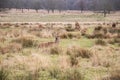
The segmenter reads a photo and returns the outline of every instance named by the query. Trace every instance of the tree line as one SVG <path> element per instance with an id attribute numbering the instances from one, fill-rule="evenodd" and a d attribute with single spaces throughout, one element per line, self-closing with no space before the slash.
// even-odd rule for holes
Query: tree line
<path id="1" fill-rule="evenodd" d="M 24 12 L 23 9 L 35 9 L 37 13 L 39 9 L 44 9 L 48 11 L 48 12 L 50 11 L 54 12 L 54 10 L 59 10 L 60 12 L 64 10 L 81 10 L 81 12 L 85 10 L 99 11 L 103 11 L 105 13 L 110 13 L 108 12 L 113 11 L 120 10 L 120 4 L 119 6 L 120 0 L 0 0 L 0 7 L 1 11 L 5 9 L 10 9 L 12 8 L 19 9 L 23 10 L 21 11 Z"/>

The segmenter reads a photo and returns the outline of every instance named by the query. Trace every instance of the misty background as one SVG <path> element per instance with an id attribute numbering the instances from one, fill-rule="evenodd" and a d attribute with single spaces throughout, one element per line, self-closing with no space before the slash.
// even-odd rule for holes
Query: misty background
<path id="1" fill-rule="evenodd" d="M 101 11 L 105 13 L 106 15 L 106 13 L 110 13 L 110 11 L 116 11 L 120 10 L 120 0 L 0 0 L 0 11 L 3 11 L 13 9 L 11 8 L 17 9 L 21 9 L 23 13 L 24 11 L 24 9 L 35 9 L 37 13 L 39 9 L 43 9 L 49 11 L 47 12 L 51 11 L 54 12 L 54 10 L 59 10 L 59 12 L 60 12 L 64 10 L 78 10 L 82 11 L 80 12 L 89 10 L 92 11 Z"/>

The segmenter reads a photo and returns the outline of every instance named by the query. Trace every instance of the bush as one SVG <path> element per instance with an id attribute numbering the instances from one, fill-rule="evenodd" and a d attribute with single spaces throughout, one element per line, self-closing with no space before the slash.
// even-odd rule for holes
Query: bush
<path id="1" fill-rule="evenodd" d="M 70 33 L 65 33 L 60 36 L 62 39 L 70 39 L 77 38 L 77 39 L 81 38 L 81 35 L 78 33 L 72 33 L 68 32 Z"/>
<path id="2" fill-rule="evenodd" d="M 70 63 L 72 67 L 75 66 L 77 66 L 79 62 L 77 58 L 77 57 L 74 56 L 70 56 Z"/>
<path id="3" fill-rule="evenodd" d="M 75 31 L 75 30 L 72 26 L 72 24 L 67 24 L 67 28 L 66 26 L 65 29 L 67 31 Z"/>
<path id="4" fill-rule="evenodd" d="M 107 42 L 111 44 L 120 43 L 120 38 L 115 38 L 110 40 Z"/>
<path id="5" fill-rule="evenodd" d="M 92 56 L 92 52 L 87 49 L 80 48 L 75 46 L 70 47 L 72 48 L 68 48 L 66 53 L 71 56 L 79 57 L 86 58 L 90 58 Z"/>
<path id="6" fill-rule="evenodd" d="M 100 32 L 96 31 L 98 32 L 94 32 L 93 36 L 95 37 L 93 38 L 104 38 L 105 36 L 105 34 L 103 32 L 99 31 Z"/>
<path id="7" fill-rule="evenodd" d="M 23 38 L 19 38 L 12 41 L 12 42 L 16 42 L 22 44 L 22 45 L 24 48 L 36 46 L 37 44 L 35 43 L 37 42 L 29 38 L 21 37 Z"/>
<path id="8" fill-rule="evenodd" d="M 102 29 L 102 26 L 99 26 L 97 27 L 93 30 L 98 31 Z"/>
<path id="9" fill-rule="evenodd" d="M 63 39 L 67 39 L 68 37 L 66 33 L 64 33 L 60 35 L 60 38 Z"/>
<path id="10" fill-rule="evenodd" d="M 115 67 L 110 71 L 110 76 L 106 78 L 103 78 L 103 80 L 120 80 L 120 69 Z"/>
<path id="11" fill-rule="evenodd" d="M 113 23 L 112 26 L 114 29 L 116 27 L 116 23 Z"/>
<path id="12" fill-rule="evenodd" d="M 105 40 L 99 39 L 95 41 L 95 44 L 98 45 L 103 45 L 103 46 L 108 44 L 104 41 Z"/>
<path id="13" fill-rule="evenodd" d="M 55 47 L 51 47 L 50 50 L 50 54 L 57 55 L 61 54 L 62 52 L 62 48 L 58 46 L 53 46 Z"/>
<path id="14" fill-rule="evenodd" d="M 120 38 L 114 38 L 114 42 L 116 43 L 120 43 Z"/>
<path id="15" fill-rule="evenodd" d="M 4 37 L 0 37 L 0 42 L 4 43 L 6 40 Z"/>

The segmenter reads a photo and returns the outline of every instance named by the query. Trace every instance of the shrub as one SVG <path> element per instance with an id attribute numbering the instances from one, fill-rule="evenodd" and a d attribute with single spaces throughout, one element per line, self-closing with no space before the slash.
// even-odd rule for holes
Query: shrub
<path id="1" fill-rule="evenodd" d="M 120 38 L 114 38 L 114 42 L 116 43 L 120 43 Z"/>
<path id="2" fill-rule="evenodd" d="M 55 47 L 51 47 L 50 50 L 50 54 L 57 55 L 61 54 L 62 52 L 62 48 L 58 46 L 53 46 Z"/>
<path id="3" fill-rule="evenodd" d="M 0 42 L 4 43 L 6 40 L 4 37 L 0 37 Z"/>
<path id="4" fill-rule="evenodd" d="M 95 32 L 94 32 L 93 36 L 95 37 L 93 38 L 104 38 L 105 36 L 105 34 L 101 31 L 97 32 L 99 31 Z"/>
<path id="5" fill-rule="evenodd" d="M 120 69 L 115 67 L 110 71 L 110 76 L 106 78 L 103 78 L 103 80 L 120 80 Z"/>
<path id="6" fill-rule="evenodd" d="M 61 38 L 66 39 L 79 38 L 77 39 L 81 38 L 81 37 L 80 33 L 72 33 L 68 32 L 70 33 L 65 33 L 60 36 Z"/>
<path id="7" fill-rule="evenodd" d="M 116 27 L 116 23 L 113 23 L 112 26 L 114 29 Z"/>
<path id="8" fill-rule="evenodd" d="M 104 34 L 107 34 L 108 31 L 106 27 L 104 28 L 103 29 Z"/>
<path id="9" fill-rule="evenodd" d="M 102 26 L 99 26 L 97 27 L 93 30 L 98 31 L 102 29 Z"/>
<path id="10" fill-rule="evenodd" d="M 8 77 L 9 75 L 8 71 L 7 71 L 2 68 L 1 70 L 0 68 L 0 80 L 9 80 Z"/>
<path id="11" fill-rule="evenodd" d="M 111 44 L 120 43 L 120 38 L 115 38 L 110 40 L 107 42 Z"/>
<path id="12" fill-rule="evenodd" d="M 79 61 L 78 61 L 77 57 L 73 56 L 70 56 L 70 62 L 71 66 L 77 66 Z"/>
<path id="13" fill-rule="evenodd" d="M 12 42 L 16 42 L 22 44 L 23 47 L 27 48 L 28 47 L 32 47 L 38 45 L 35 43 L 37 42 L 29 38 L 21 37 L 23 38 L 19 38 L 12 41 Z"/>
<path id="14" fill-rule="evenodd" d="M 101 39 L 97 39 L 95 42 L 96 45 L 103 45 L 103 46 L 108 44 L 103 40 Z"/>
<path id="15" fill-rule="evenodd" d="M 116 69 L 110 72 L 111 76 L 110 75 L 110 80 L 120 80 L 120 69 Z"/>
<path id="16" fill-rule="evenodd" d="M 90 58 L 92 56 L 92 52 L 87 49 L 80 48 L 75 46 L 70 47 L 72 48 L 68 48 L 66 53 L 71 56 L 79 57 L 86 58 Z"/>
<path id="17" fill-rule="evenodd" d="M 120 43 L 118 45 L 120 48 Z"/>
<path id="18" fill-rule="evenodd" d="M 85 34 L 85 37 L 91 39 L 95 38 L 94 37 L 94 35 L 90 34 Z"/>
<path id="19" fill-rule="evenodd" d="M 65 29 L 67 31 L 75 31 L 75 30 L 72 26 L 72 24 L 67 24 L 67 28 L 66 26 Z"/>
<path id="20" fill-rule="evenodd" d="M 64 33 L 60 35 L 60 38 L 63 39 L 67 39 L 68 37 L 66 33 Z"/>

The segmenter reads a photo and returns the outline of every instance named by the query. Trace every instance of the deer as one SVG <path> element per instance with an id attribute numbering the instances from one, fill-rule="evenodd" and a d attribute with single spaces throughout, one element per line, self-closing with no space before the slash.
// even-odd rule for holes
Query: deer
<path id="1" fill-rule="evenodd" d="M 56 35 L 55 40 L 54 42 L 47 42 L 39 44 L 38 48 L 46 48 L 51 47 L 55 45 L 58 45 L 60 41 L 60 37 L 58 35 L 57 37 Z"/>

